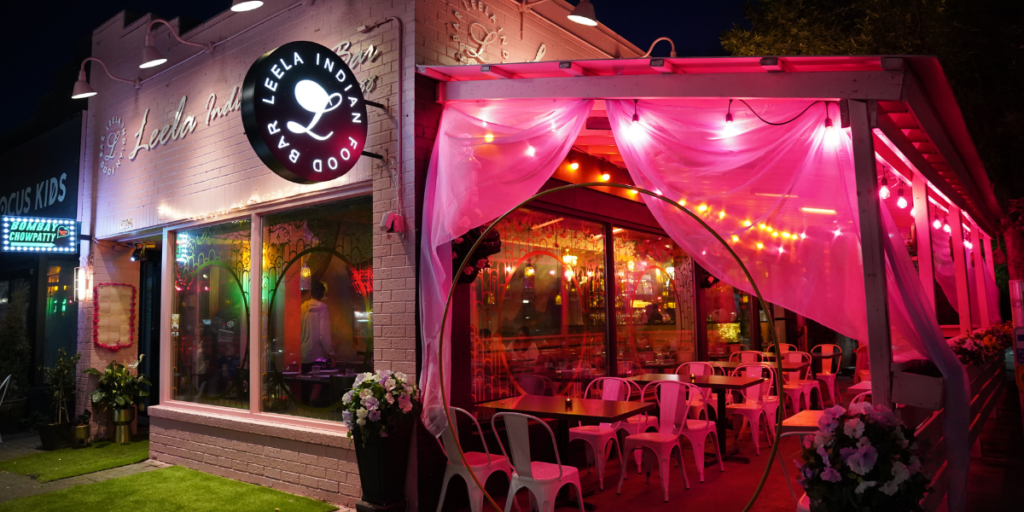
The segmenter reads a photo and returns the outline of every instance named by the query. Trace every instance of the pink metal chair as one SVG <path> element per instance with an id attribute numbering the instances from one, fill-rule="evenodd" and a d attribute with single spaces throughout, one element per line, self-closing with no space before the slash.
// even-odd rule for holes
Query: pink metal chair
<path id="1" fill-rule="evenodd" d="M 709 375 L 724 375 L 724 369 L 720 366 L 713 363 L 696 361 L 681 364 L 676 369 L 675 373 L 678 375 L 688 376 L 692 374 L 696 376 Z M 717 409 L 717 394 L 708 389 L 702 389 L 701 398 L 696 398 L 696 402 L 691 401 L 690 406 L 692 416 L 695 410 L 707 411 L 705 407 L 697 407 L 701 404 L 709 404 L 716 413 L 716 418 L 719 413 Z"/>
<path id="2" fill-rule="evenodd" d="M 806 363 L 808 367 L 798 372 L 787 373 L 786 385 L 800 386 L 805 409 L 811 409 L 812 397 L 816 392 L 818 395 L 819 403 L 823 403 L 819 386 L 819 381 L 816 379 L 810 379 L 810 366 L 813 362 L 812 356 L 806 352 L 795 351 L 782 354 L 786 361 L 796 363 Z"/>
<path id="3" fill-rule="evenodd" d="M 830 399 L 830 403 L 836 404 L 836 397 L 839 394 L 836 382 L 837 374 L 841 364 L 842 350 L 840 346 L 833 344 L 816 345 L 811 350 L 812 357 L 815 353 L 825 356 L 835 356 L 830 359 L 821 358 L 821 370 L 816 374 L 816 378 L 824 383 L 828 392 Z"/>
<path id="4" fill-rule="evenodd" d="M 688 408 L 687 383 L 675 381 L 657 381 L 646 385 L 643 390 L 644 396 L 652 388 L 659 396 L 659 432 L 649 432 L 627 436 L 624 443 L 626 453 L 639 449 L 652 452 L 657 458 L 664 495 L 664 501 L 668 502 L 670 459 L 674 449 L 678 454 L 680 467 L 686 488 L 689 489 L 689 484 L 682 458 L 680 437 L 682 429 L 687 421 Z M 621 494 L 622 486 L 628 472 L 624 469 L 621 473 L 617 493 Z M 649 482 L 651 468 L 647 467 L 647 477 Z"/>
<path id="5" fill-rule="evenodd" d="M 771 389 L 775 377 L 768 364 L 764 363 L 748 363 L 739 365 L 732 373 L 734 377 L 758 377 L 767 379 L 761 386 L 752 386 L 745 389 L 741 392 L 742 402 L 726 406 L 726 414 L 740 416 L 751 425 L 751 434 L 754 442 L 756 455 L 760 455 L 759 440 L 759 427 L 763 425 L 771 445 L 771 433 L 772 429 L 769 425 L 761 423 L 761 418 L 764 416 L 767 424 L 767 417 L 764 398 L 766 389 Z"/>
<path id="6" fill-rule="evenodd" d="M 658 417 L 646 413 L 631 416 L 625 420 L 618 423 L 618 429 L 625 432 L 627 436 L 646 432 L 651 429 L 658 430 L 659 421 Z M 645 401 L 644 391 L 636 381 L 628 380 L 631 387 L 631 396 L 638 396 L 641 401 Z M 634 453 L 639 475 L 640 470 L 642 451 L 636 450 Z M 623 465 L 622 471 L 626 471 L 626 465 Z M 623 451 L 625 457 L 629 452 Z M 655 402 L 658 398 L 655 394 Z"/>
<path id="7" fill-rule="evenodd" d="M 603 477 L 605 464 L 608 458 L 608 450 L 610 443 L 614 443 L 615 454 L 618 458 L 620 465 L 624 468 L 622 455 L 618 441 L 617 434 L 621 421 L 614 424 L 608 423 L 602 423 L 598 425 L 578 426 L 569 429 L 569 441 L 581 440 L 586 443 L 588 464 L 592 456 L 598 471 L 599 489 L 603 491 Z M 584 394 L 584 398 L 592 398 L 592 392 L 600 392 L 600 398 L 604 400 L 617 401 L 628 401 L 631 395 L 630 381 L 616 377 L 601 377 L 590 382 Z"/>
<path id="8" fill-rule="evenodd" d="M 861 402 L 867 401 L 871 401 L 872 393 L 871 391 L 866 391 L 855 396 L 851 401 L 849 405 L 851 407 L 855 404 Z"/>
<path id="9" fill-rule="evenodd" d="M 870 381 L 871 379 L 869 353 L 867 345 L 862 345 L 855 350 L 855 363 L 854 384 L 864 381 Z"/>
<path id="10" fill-rule="evenodd" d="M 521 413 L 501 412 L 492 416 L 492 429 L 498 438 L 496 425 L 500 417 L 504 419 L 510 447 L 512 464 L 515 470 L 512 476 L 506 502 L 505 512 L 509 512 L 515 502 L 515 495 L 518 490 L 525 488 L 531 493 L 531 509 L 541 512 L 553 512 L 557 494 L 563 485 L 572 484 L 575 488 L 580 512 L 584 512 L 579 473 L 576 467 L 562 465 L 558 454 L 556 441 L 550 426 L 539 418 Z M 539 422 L 548 433 L 555 451 L 556 464 L 532 461 L 530 456 L 529 421 Z"/>
<path id="11" fill-rule="evenodd" d="M 718 441 L 716 426 L 714 422 L 710 420 L 706 410 L 706 402 L 699 399 L 705 391 L 695 385 L 684 382 L 689 398 L 690 415 L 698 419 L 687 419 L 680 430 L 681 435 L 689 440 L 694 454 L 695 463 L 699 474 L 700 482 L 704 482 L 704 465 L 706 441 L 709 435 L 714 436 L 714 445 L 720 468 L 724 473 L 724 467 Z M 693 413 L 694 409 L 698 409 L 696 414 Z"/>
<path id="12" fill-rule="evenodd" d="M 759 351 L 742 351 L 738 352 L 730 353 L 729 360 L 732 361 L 737 361 L 743 363 L 754 363 L 763 361 L 764 357 L 763 353 Z"/>
<path id="13" fill-rule="evenodd" d="M 484 453 L 476 452 L 465 452 L 465 459 L 469 466 L 464 465 L 459 453 L 456 441 L 458 435 L 456 422 L 459 413 L 466 415 L 472 420 L 482 441 L 484 438 L 482 428 L 477 420 L 468 412 L 460 408 L 450 407 L 453 423 L 443 430 L 439 437 L 439 442 L 448 459 L 440 498 L 437 511 L 441 511 L 450 479 L 454 476 L 459 476 L 465 481 L 469 494 L 469 498 L 472 512 L 481 512 L 483 507 L 483 492 L 476 484 L 471 474 L 475 474 L 481 482 L 486 482 L 493 473 L 499 471 L 505 473 L 511 482 L 512 476 L 512 468 L 502 446 L 502 455 L 491 455 L 484 441 Z"/>

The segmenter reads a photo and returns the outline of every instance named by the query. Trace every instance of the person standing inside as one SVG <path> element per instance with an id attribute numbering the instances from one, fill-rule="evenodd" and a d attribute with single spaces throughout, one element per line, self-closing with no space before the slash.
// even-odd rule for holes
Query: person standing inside
<path id="1" fill-rule="evenodd" d="M 310 291 L 304 294 L 306 300 L 301 305 L 301 331 L 302 373 L 309 373 L 318 359 L 329 359 L 333 362 L 336 356 L 336 352 L 331 339 L 331 330 L 328 306 L 322 301 L 326 291 L 326 286 L 321 282 L 317 281 L 312 283 Z"/>

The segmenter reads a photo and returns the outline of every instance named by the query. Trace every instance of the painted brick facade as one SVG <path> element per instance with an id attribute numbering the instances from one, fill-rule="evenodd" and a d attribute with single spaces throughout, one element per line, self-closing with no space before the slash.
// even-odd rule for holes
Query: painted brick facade
<path id="1" fill-rule="evenodd" d="M 415 65 L 481 63 L 464 44 L 485 31 L 498 34 L 483 54 L 498 57 L 492 63 L 535 60 L 543 43 L 542 61 L 636 55 L 636 49 L 608 30 L 575 26 L 563 19 L 572 6 L 561 0 L 551 0 L 543 9 L 560 17 L 555 23 L 533 13 L 521 13 L 513 0 L 470 1 L 456 0 L 267 0 L 263 8 L 247 13 L 224 12 L 182 35 L 187 41 L 219 42 L 212 54 L 173 41 L 164 25 L 154 28 L 156 46 L 170 61 L 150 71 L 137 68 L 151 14 L 126 24 L 123 12 L 93 31 L 92 56 L 102 59 L 115 76 L 143 79 L 141 89 L 111 80 L 93 63 L 89 82 L 100 94 L 90 99 L 83 141 L 80 193 L 82 231 L 95 239 L 81 255 L 81 264 L 92 268 L 94 283 L 125 283 L 139 287 L 139 266 L 129 260 L 130 250 L 119 243 L 157 240 L 166 229 L 245 214 L 260 207 L 284 205 L 371 184 L 375 225 L 390 211 L 404 215 L 406 234 L 376 232 L 373 239 L 374 357 L 376 367 L 417 375 L 417 214 L 421 209 L 423 185 L 441 113 L 433 80 L 415 75 Z M 209 115 L 240 97 L 231 95 L 254 59 L 265 52 L 292 40 L 313 40 L 330 48 L 349 40 L 352 53 L 376 46 L 379 56 L 354 68 L 358 79 L 377 77 L 366 99 L 387 105 L 388 113 L 371 107 L 366 150 L 386 157 L 384 162 L 364 157 L 346 176 L 322 185 L 294 185 L 275 175 L 260 162 L 245 137 L 237 109 Z M 214 408 L 186 408 L 165 401 L 151 410 L 151 455 L 155 459 L 352 507 L 360 493 L 353 448 L 340 426 L 285 425 L 268 416 L 244 413 L 222 414 Z M 137 346 L 112 351 L 92 345 L 93 302 L 80 304 L 78 349 L 83 355 L 80 368 L 103 368 L 111 359 L 129 363 L 139 355 Z M 416 475 L 437 470 L 437 457 L 418 458 L 415 445 L 409 469 L 409 510 L 436 508 L 436 497 L 418 492 Z M 139 141 L 149 143 L 151 133 L 168 124 L 170 134 L 182 97 L 186 97 L 178 128 L 192 115 L 196 129 L 131 157 L 145 115 L 146 123 Z M 96 382 L 82 377 L 78 405 L 83 409 Z M 402 133 L 398 129 L 398 73 L 402 73 Z M 405 25 L 400 49 L 398 23 L 384 21 L 393 15 Z"/>

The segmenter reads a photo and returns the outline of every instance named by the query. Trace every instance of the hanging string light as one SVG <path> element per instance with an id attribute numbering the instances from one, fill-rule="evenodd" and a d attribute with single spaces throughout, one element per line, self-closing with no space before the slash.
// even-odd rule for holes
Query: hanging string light
<path id="1" fill-rule="evenodd" d="M 879 190 L 879 195 L 882 200 L 886 200 L 890 197 L 891 193 L 888 186 L 887 173 L 885 168 L 883 165 L 883 174 Z"/>
<path id="2" fill-rule="evenodd" d="M 639 117 L 637 109 L 638 104 L 638 100 L 634 98 L 634 113 L 632 117 L 632 124 L 636 126 L 639 122 Z"/>
<path id="3" fill-rule="evenodd" d="M 936 212 L 933 223 L 933 228 L 937 230 L 942 228 L 942 222 L 937 212 Z"/>
<path id="4" fill-rule="evenodd" d="M 944 232 L 949 233 L 951 232 L 951 228 L 948 222 L 948 217 L 944 218 L 944 223 L 942 228 Z"/>
<path id="5" fill-rule="evenodd" d="M 904 189 L 901 181 L 897 193 L 898 198 L 897 201 L 897 205 L 900 209 L 904 209 L 909 205 L 904 195 Z"/>

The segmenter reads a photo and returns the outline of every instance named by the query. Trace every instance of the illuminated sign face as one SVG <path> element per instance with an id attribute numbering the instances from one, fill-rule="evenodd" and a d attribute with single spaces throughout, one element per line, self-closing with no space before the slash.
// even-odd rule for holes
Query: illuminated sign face
<path id="1" fill-rule="evenodd" d="M 250 68 L 244 80 L 241 106 L 243 125 L 247 136 L 256 153 L 269 168 L 282 177 L 296 183 L 313 183 L 333 180 L 347 173 L 361 156 L 367 133 L 367 113 L 359 82 L 351 70 L 335 52 L 317 43 L 300 41 L 286 44 L 261 56 Z"/>
<path id="2" fill-rule="evenodd" d="M 78 244 L 76 221 L 72 219 L 62 219 L 10 216 L 0 216 L 0 225 L 2 225 L 2 251 L 9 252 L 71 253 L 77 252 Z"/>

